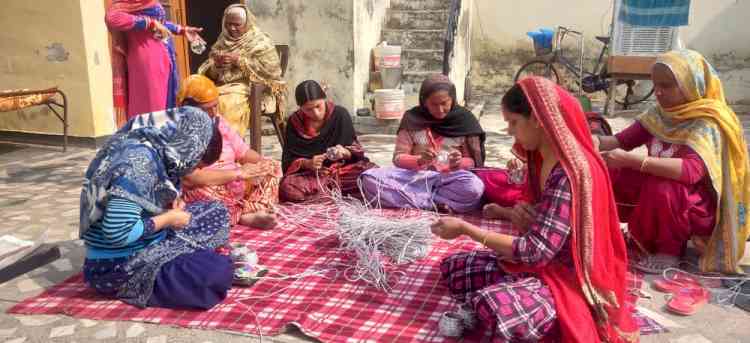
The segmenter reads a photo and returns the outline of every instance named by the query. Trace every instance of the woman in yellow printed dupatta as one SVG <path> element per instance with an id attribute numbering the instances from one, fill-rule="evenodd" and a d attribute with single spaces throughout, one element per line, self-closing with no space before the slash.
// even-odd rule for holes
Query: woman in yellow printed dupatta
<path id="1" fill-rule="evenodd" d="M 251 109 L 249 99 L 251 82 L 267 86 L 267 91 L 261 99 L 261 112 L 266 113 L 275 113 L 277 106 L 281 111 L 278 123 L 285 123 L 286 94 L 287 90 L 286 83 L 280 79 L 282 73 L 280 60 L 274 44 L 269 36 L 258 28 L 256 18 L 244 4 L 235 4 L 226 8 L 222 22 L 222 31 L 216 43 L 212 46 L 209 59 L 200 66 L 198 73 L 207 76 L 219 86 L 220 96 L 219 112 L 240 135 L 244 136 L 248 127 Z"/>
<path id="2" fill-rule="evenodd" d="M 674 266 L 687 241 L 691 238 L 701 252 L 700 270 L 733 273 L 742 273 L 738 262 L 743 256 L 746 241 L 750 232 L 750 226 L 746 218 L 747 205 L 750 200 L 750 178 L 747 146 L 740 121 L 726 102 L 721 82 L 713 68 L 700 53 L 689 50 L 667 52 L 659 56 L 652 70 L 652 75 L 659 104 L 639 117 L 634 125 L 614 137 L 600 137 L 600 151 L 615 149 L 604 154 L 609 166 L 619 170 L 614 172 L 613 182 L 618 202 L 635 204 L 632 213 L 621 214 L 621 219 L 628 219 L 631 236 L 650 254 L 634 266 L 647 272 L 657 272 L 664 267 Z M 669 264 L 641 262 L 664 253 L 673 258 Z M 645 157 L 617 149 L 629 150 L 648 143 L 649 155 Z M 632 187 L 639 176 L 642 187 Z M 661 192 L 672 193 L 666 197 L 660 196 Z M 635 178 L 622 176 L 638 173 Z"/>

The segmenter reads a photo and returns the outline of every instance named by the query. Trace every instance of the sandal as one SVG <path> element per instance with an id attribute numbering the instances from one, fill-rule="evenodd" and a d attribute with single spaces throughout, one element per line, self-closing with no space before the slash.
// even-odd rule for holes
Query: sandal
<path id="1" fill-rule="evenodd" d="M 664 272 L 664 270 L 678 266 L 679 262 L 679 258 L 675 256 L 663 254 L 657 254 L 653 255 L 647 255 L 633 263 L 632 267 L 637 270 L 649 274 L 660 274 Z"/>
<path id="2" fill-rule="evenodd" d="M 708 302 L 711 296 L 709 291 L 702 287 L 698 288 L 693 288 L 681 289 L 676 293 L 674 293 L 671 299 L 666 303 L 666 309 L 671 312 L 677 314 L 687 316 L 695 314 L 700 308 Z"/>
<path id="3" fill-rule="evenodd" d="M 652 281 L 652 287 L 658 291 L 666 293 L 677 293 L 683 289 L 693 289 L 702 287 L 702 283 L 698 280 L 686 274 L 678 273 L 673 276 L 666 278 L 662 278 Z"/>

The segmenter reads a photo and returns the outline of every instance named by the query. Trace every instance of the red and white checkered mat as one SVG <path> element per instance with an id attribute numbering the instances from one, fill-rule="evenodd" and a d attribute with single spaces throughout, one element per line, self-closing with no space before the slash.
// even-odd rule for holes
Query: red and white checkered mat
<path id="1" fill-rule="evenodd" d="M 140 309 L 115 300 L 104 299 L 85 286 L 81 273 L 47 290 L 43 294 L 26 300 L 11 308 L 8 312 L 18 314 L 63 314 L 75 317 L 99 320 L 136 321 L 201 329 L 237 331 L 250 334 L 277 335 L 289 324 L 296 325 L 306 334 L 324 342 L 371 341 L 420 341 L 437 342 L 448 341 L 438 333 L 438 321 L 443 312 L 455 310 L 456 306 L 440 279 L 439 263 L 444 257 L 454 253 L 478 248 L 478 244 L 465 238 L 455 241 L 435 240 L 427 257 L 417 262 L 391 271 L 394 280 L 392 292 L 388 293 L 378 290 L 361 281 L 350 281 L 345 269 L 353 262 L 351 254 L 338 250 L 338 241 L 331 224 L 314 215 L 302 219 L 298 216 L 293 220 L 285 220 L 274 230 L 263 231 L 240 227 L 233 228 L 232 241 L 245 243 L 257 251 L 261 263 L 270 269 L 269 276 L 279 278 L 262 280 L 249 288 L 233 288 L 224 302 L 207 311 L 192 311 L 151 308 Z M 509 233 L 512 229 L 506 224 L 467 217 L 469 221 L 495 231 Z M 658 324 L 647 318 L 638 322 L 642 324 L 642 333 L 662 332 Z M 279 274 L 294 276 L 305 272 L 309 275 L 301 278 L 285 278 Z"/>

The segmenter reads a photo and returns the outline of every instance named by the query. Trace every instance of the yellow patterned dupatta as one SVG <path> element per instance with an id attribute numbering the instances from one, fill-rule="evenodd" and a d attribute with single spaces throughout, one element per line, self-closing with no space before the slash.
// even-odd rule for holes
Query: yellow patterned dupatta
<path id="1" fill-rule="evenodd" d="M 706 165 L 718 202 L 715 227 L 712 236 L 696 238 L 705 242 L 707 248 L 700 260 L 700 268 L 704 271 L 715 271 L 727 273 L 743 273 L 738 264 L 744 253 L 745 243 L 750 233 L 750 227 L 746 219 L 746 208 L 750 198 L 750 181 L 747 146 L 740 121 L 732 109 L 726 103 L 721 82 L 713 68 L 700 53 L 689 50 L 667 52 L 659 56 L 656 63 L 665 65 L 671 70 L 688 102 L 673 108 L 663 108 L 656 106 L 639 117 L 638 121 L 656 138 L 669 143 L 687 145 L 698 153 Z"/>
<path id="2" fill-rule="evenodd" d="M 282 71 L 279 56 L 271 38 L 258 27 L 256 18 L 246 5 L 240 4 L 234 4 L 226 8 L 222 22 L 222 31 L 216 42 L 211 48 L 210 57 L 198 68 L 198 74 L 205 75 L 214 81 L 219 86 L 222 97 L 220 108 L 222 115 L 231 123 L 229 124 L 243 136 L 248 126 L 250 113 L 248 100 L 249 92 L 248 85 L 252 83 L 265 84 L 269 96 L 273 97 L 279 110 L 279 118 L 283 124 L 286 118 L 286 105 L 287 85 L 281 78 Z M 246 15 L 245 27 L 246 31 L 241 37 L 233 38 L 226 29 L 225 23 L 227 14 L 232 10 L 238 8 L 244 10 Z M 215 64 L 213 55 L 227 53 L 238 53 L 240 57 L 238 64 L 229 66 L 220 66 Z"/>

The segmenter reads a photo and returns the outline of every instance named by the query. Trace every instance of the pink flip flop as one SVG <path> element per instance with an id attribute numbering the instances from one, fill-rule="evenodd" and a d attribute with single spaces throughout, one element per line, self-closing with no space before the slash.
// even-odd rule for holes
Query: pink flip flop
<path id="1" fill-rule="evenodd" d="M 702 285 L 700 281 L 688 275 L 682 273 L 678 273 L 668 278 L 662 278 L 652 281 L 652 287 L 658 291 L 666 293 L 677 293 L 683 289 L 687 289 L 702 288 Z"/>
<path id="2" fill-rule="evenodd" d="M 667 310 L 673 313 L 685 316 L 693 315 L 704 305 L 710 300 L 710 292 L 701 286 L 700 288 L 692 288 L 682 289 L 675 293 L 673 293 L 673 297 L 667 302 L 666 307 Z"/>

